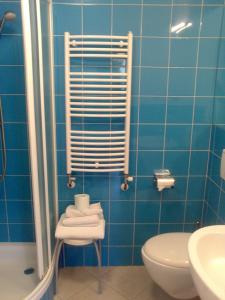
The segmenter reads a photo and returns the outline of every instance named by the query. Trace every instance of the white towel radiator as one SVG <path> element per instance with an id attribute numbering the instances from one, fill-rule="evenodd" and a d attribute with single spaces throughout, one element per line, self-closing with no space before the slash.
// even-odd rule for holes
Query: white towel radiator
<path id="1" fill-rule="evenodd" d="M 80 35 L 72 35 L 68 32 L 65 32 L 65 86 L 66 108 L 66 140 L 67 162 L 68 186 L 74 187 L 74 181 L 73 172 L 123 172 L 125 179 L 123 186 L 125 190 L 128 188 L 127 181 L 133 180 L 129 175 L 129 151 L 130 129 L 131 89 L 132 65 L 132 44 L 133 36 L 130 31 L 127 36 Z M 110 130 L 85 130 L 84 121 L 92 123 L 93 122 L 103 123 L 109 120 Z M 113 124 L 118 122 L 123 124 L 122 130 L 113 130 Z M 98 68 L 91 68 L 93 61 L 98 64 Z M 84 126 L 75 126 L 79 123 Z M 106 63 L 110 68 L 106 69 Z"/>

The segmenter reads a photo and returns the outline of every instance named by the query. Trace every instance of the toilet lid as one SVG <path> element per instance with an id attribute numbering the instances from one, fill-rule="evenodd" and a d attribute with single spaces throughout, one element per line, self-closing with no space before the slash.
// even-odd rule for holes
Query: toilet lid
<path id="1" fill-rule="evenodd" d="M 161 234 L 149 239 L 144 245 L 143 249 L 146 255 L 151 259 L 163 264 L 175 267 L 180 267 L 185 268 L 189 267 L 188 250 L 188 241 L 191 233 L 164 233 L 166 234 Z"/>

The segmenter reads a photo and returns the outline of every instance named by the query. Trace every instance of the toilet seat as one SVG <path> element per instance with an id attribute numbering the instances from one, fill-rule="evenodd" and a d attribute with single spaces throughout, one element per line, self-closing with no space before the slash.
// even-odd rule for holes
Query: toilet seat
<path id="1" fill-rule="evenodd" d="M 188 249 L 188 241 L 191 233 L 164 233 L 166 234 L 161 234 L 150 239 L 144 244 L 143 249 L 145 255 L 150 259 L 155 261 L 161 264 L 173 267 L 182 268 L 189 268 Z"/>

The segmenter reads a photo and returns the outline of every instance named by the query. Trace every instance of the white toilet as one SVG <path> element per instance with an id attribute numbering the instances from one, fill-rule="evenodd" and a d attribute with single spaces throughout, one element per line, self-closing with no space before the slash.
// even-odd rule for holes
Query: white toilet
<path id="1" fill-rule="evenodd" d="M 188 250 L 188 241 L 191 233 L 164 233 L 166 234 L 161 234 L 149 239 L 142 248 L 142 256 L 144 264 L 153 281 L 157 284 L 168 294 L 172 297 L 179 299 L 189 299 L 194 298 L 197 294 L 189 269 Z"/>

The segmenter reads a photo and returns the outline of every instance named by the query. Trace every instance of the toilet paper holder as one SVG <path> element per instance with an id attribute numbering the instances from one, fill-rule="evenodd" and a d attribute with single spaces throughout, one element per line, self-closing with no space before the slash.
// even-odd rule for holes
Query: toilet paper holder
<path id="1" fill-rule="evenodd" d="M 159 169 L 154 171 L 154 183 L 158 191 L 160 192 L 165 189 L 173 188 L 175 185 L 175 179 L 171 174 L 171 172 L 167 169 Z"/>

